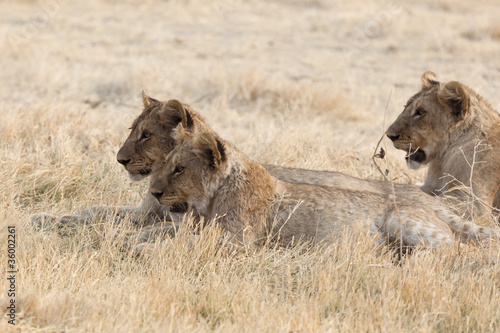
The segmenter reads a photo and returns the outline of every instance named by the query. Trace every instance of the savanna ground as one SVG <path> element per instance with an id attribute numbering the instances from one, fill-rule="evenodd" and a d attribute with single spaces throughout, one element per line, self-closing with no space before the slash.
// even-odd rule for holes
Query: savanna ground
<path id="1" fill-rule="evenodd" d="M 168 246 L 159 247 L 149 258 L 136 258 L 131 251 L 120 250 L 111 234 L 111 221 L 99 221 L 63 236 L 53 230 L 36 230 L 30 223 L 30 215 L 42 211 L 58 215 L 97 205 L 138 205 L 147 188 L 147 181 L 132 184 L 114 157 L 128 133 L 127 129 L 142 109 L 141 89 L 161 100 L 176 98 L 194 106 L 218 132 L 258 162 L 343 172 L 360 178 L 383 179 L 370 160 L 376 145 L 389 123 L 396 118 L 408 98 L 420 87 L 420 74 L 433 69 L 441 80 L 458 80 L 477 90 L 496 107 L 500 107 L 500 22 L 500 8 L 495 1 L 360 1 L 285 0 L 263 1 L 113 1 L 28 0 L 0 3 L 0 97 L 0 196 L 0 268 L 7 271 L 7 226 L 16 226 L 17 244 L 16 326 L 9 325 L 2 315 L 0 331 L 73 332 L 187 332 L 454 331 L 492 332 L 500 328 L 500 259 L 497 248 L 452 247 L 421 253 L 395 266 L 388 255 L 376 256 L 369 236 L 358 230 L 328 247 L 281 249 L 266 248 L 251 254 L 227 254 L 216 247 L 216 231 L 203 233 L 199 240 L 189 246 L 183 232 Z M 402 154 L 384 140 L 387 156 L 381 163 L 395 182 L 421 182 L 425 171 L 411 171 L 405 168 Z M 5 274 L 1 278 L 0 306 L 4 312 L 10 299 Z"/>

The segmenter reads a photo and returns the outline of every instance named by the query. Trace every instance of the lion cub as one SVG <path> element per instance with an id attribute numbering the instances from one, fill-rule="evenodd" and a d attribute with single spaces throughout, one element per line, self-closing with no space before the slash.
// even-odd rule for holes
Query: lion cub
<path id="1" fill-rule="evenodd" d="M 410 168 L 416 169 L 423 165 L 429 166 L 423 188 L 425 192 L 438 195 L 449 194 L 456 199 L 455 204 L 463 206 L 458 208 L 470 219 L 491 218 L 492 206 L 495 215 L 499 213 L 500 203 L 500 115 L 481 97 L 471 89 L 456 81 L 445 83 L 438 82 L 433 72 L 426 72 L 422 77 L 422 89 L 410 98 L 403 111 L 387 131 L 387 136 L 393 141 L 395 148 L 407 151 L 406 160 Z"/>
<path id="2" fill-rule="evenodd" d="M 150 190 L 162 205 L 173 206 L 186 202 L 205 221 L 213 220 L 232 236 L 238 244 L 260 246 L 268 240 L 276 240 L 283 245 L 290 245 L 300 240 L 327 241 L 338 235 L 345 229 L 351 229 L 359 223 L 377 237 L 377 244 L 398 244 L 402 226 L 402 245 L 406 247 L 424 246 L 429 247 L 453 243 L 455 230 L 432 210 L 413 201 L 368 191 L 341 189 L 333 187 L 279 181 L 268 173 L 262 166 L 249 160 L 246 156 L 231 145 L 211 133 L 188 134 L 180 125 L 174 135 L 177 145 L 168 155 L 162 168 L 152 174 Z"/>

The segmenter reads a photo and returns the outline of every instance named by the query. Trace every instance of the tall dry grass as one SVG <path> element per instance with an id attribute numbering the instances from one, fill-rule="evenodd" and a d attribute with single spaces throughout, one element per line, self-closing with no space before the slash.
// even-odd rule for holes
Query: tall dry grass
<path id="1" fill-rule="evenodd" d="M 238 331 L 301 332 L 346 331 L 497 331 L 500 324 L 499 257 L 497 247 L 454 247 L 419 253 L 396 266 L 388 255 L 375 255 L 370 237 L 359 229 L 326 247 L 304 245 L 293 249 L 264 248 L 255 253 L 228 254 L 217 248 L 218 230 L 207 230 L 192 243 L 185 227 L 170 243 L 162 244 L 147 258 L 136 258 L 131 251 L 121 249 L 116 230 L 133 231 L 133 225 L 118 226 L 104 219 L 64 235 L 48 228 L 39 230 L 30 225 L 29 216 L 42 210 L 57 216 L 96 205 L 138 205 L 147 188 L 147 182 L 131 183 L 114 158 L 126 136 L 128 127 L 141 110 L 140 91 L 145 88 L 151 96 L 161 99 L 177 98 L 190 104 L 203 115 L 214 129 L 258 162 L 337 171 L 363 178 L 383 179 L 370 159 L 384 128 L 384 111 L 390 95 L 386 126 L 398 115 L 407 98 L 419 88 L 419 77 L 425 70 L 434 70 L 442 80 L 459 80 L 480 92 L 495 106 L 500 105 L 497 56 L 500 49 L 497 18 L 500 12 L 494 0 L 459 4 L 447 0 L 395 2 L 361 1 L 154 1 L 25 1 L 2 3 L 0 35 L 2 73 L 0 95 L 0 267 L 5 271 L 7 226 L 16 225 L 18 267 L 17 296 L 18 313 L 16 326 L 9 325 L 5 316 L 0 319 L 0 332 L 43 332 Z M 399 182 L 420 182 L 426 170 L 410 171 L 404 166 L 403 155 L 385 142 L 388 175 Z M 2 274 L 0 306 L 6 308 L 8 283 Z"/>

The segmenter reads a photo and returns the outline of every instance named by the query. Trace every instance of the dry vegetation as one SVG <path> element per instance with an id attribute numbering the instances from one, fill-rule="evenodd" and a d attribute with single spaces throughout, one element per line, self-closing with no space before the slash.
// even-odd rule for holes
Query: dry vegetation
<path id="1" fill-rule="evenodd" d="M 228 0 L 196 1 L 86 1 L 50 0 L 2 2 L 0 33 L 1 56 L 0 101 L 0 266 L 3 273 L 7 266 L 6 238 L 8 225 L 16 225 L 19 274 L 17 285 L 18 325 L 10 326 L 2 316 L 0 331 L 73 332 L 206 331 L 231 332 L 400 331 L 467 331 L 490 332 L 500 329 L 500 260 L 497 247 L 478 249 L 465 247 L 419 253 L 395 267 L 388 256 L 376 256 L 371 247 L 372 240 L 360 230 L 329 247 L 302 247 L 289 250 L 267 248 L 251 254 L 230 255 L 216 248 L 217 230 L 206 232 L 193 244 L 186 243 L 185 230 L 168 246 L 160 246 L 149 259 L 137 258 L 117 246 L 110 221 L 98 221 L 63 237 L 53 230 L 35 230 L 28 220 L 31 214 L 42 211 L 59 215 L 96 205 L 138 204 L 148 182 L 131 183 L 114 158 L 132 121 L 141 111 L 140 91 L 145 88 L 151 96 L 161 99 L 177 98 L 193 105 L 224 138 L 234 143 L 257 162 L 339 171 L 362 178 L 383 179 L 370 160 L 376 144 L 383 132 L 385 106 L 390 95 L 385 126 L 397 116 L 409 96 L 419 88 L 419 76 L 426 70 L 434 70 L 442 80 L 458 79 L 483 94 L 496 108 L 500 107 L 498 55 L 500 51 L 500 7 L 492 0 L 458 3 L 451 0 L 402 2 L 297 0 L 251 1 Z M 402 153 L 385 144 L 390 177 L 400 182 L 420 182 L 424 173 L 405 169 Z M 2 276 L 0 302 L 3 310 L 7 304 L 8 282 Z"/>

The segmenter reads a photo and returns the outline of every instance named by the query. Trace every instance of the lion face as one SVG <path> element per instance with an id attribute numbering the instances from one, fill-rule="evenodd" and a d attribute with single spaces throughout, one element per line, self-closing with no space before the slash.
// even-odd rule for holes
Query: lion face
<path id="1" fill-rule="evenodd" d="M 451 132 L 457 129 L 457 125 L 463 120 L 468 108 L 469 98 L 464 88 L 459 82 L 450 82 L 446 84 L 441 84 L 435 80 L 434 73 L 427 72 L 422 77 L 423 85 L 422 90 L 410 98 L 403 111 L 387 131 L 387 135 L 393 142 L 395 148 L 408 152 L 405 158 L 409 167 L 415 169 L 434 160 L 442 154 L 449 143 Z"/>
<path id="2" fill-rule="evenodd" d="M 160 204 L 172 207 L 187 203 L 189 206 L 197 209 L 199 213 L 203 213 L 208 206 L 211 193 L 215 187 L 216 188 L 221 176 L 222 169 L 226 161 L 224 145 L 214 135 L 205 132 L 192 136 L 181 135 L 185 136 L 179 140 L 179 135 L 176 136 L 177 144 L 173 151 L 168 155 L 165 161 L 161 166 L 159 171 L 154 173 L 152 177 L 150 189 L 151 193 L 157 198 Z"/>
<path id="3" fill-rule="evenodd" d="M 144 111 L 134 122 L 131 128 L 131 132 L 123 145 L 120 149 L 117 155 L 118 162 L 122 164 L 128 172 L 129 176 L 133 181 L 137 181 L 149 176 L 152 171 L 164 157 L 167 154 L 173 149 L 174 142 L 171 136 L 173 129 L 180 123 L 185 123 L 185 127 L 189 127 L 192 123 L 189 113 L 189 108 L 176 100 L 171 100 L 167 102 L 161 102 L 149 97 L 143 92 Z"/>

